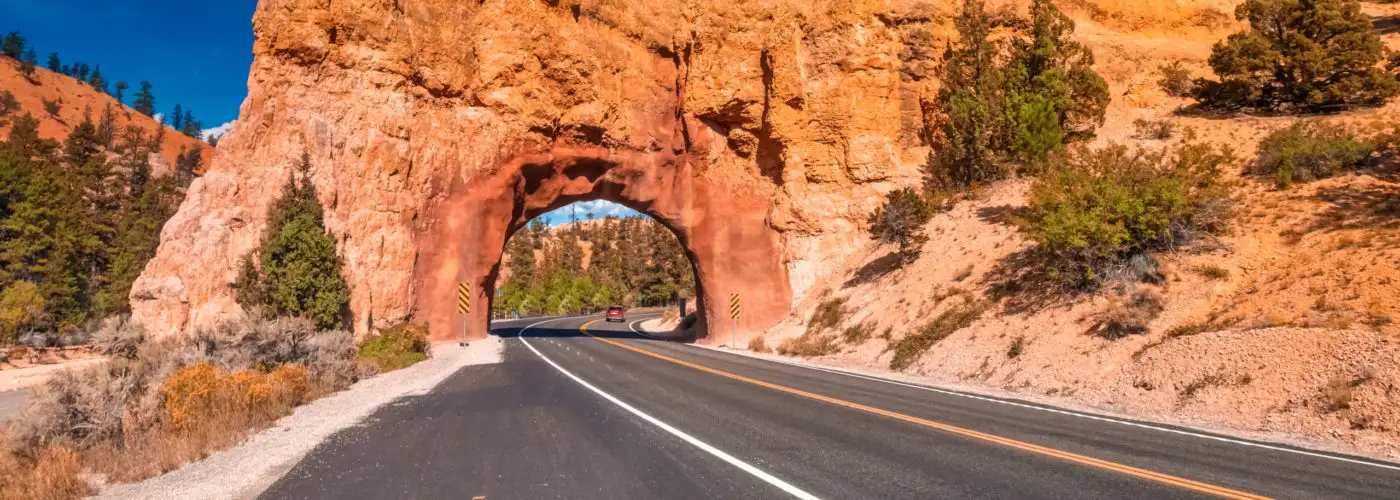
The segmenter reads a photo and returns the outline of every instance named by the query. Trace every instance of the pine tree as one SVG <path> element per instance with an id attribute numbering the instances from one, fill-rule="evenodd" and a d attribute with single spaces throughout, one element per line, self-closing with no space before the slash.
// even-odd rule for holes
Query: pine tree
<path id="1" fill-rule="evenodd" d="M 184 112 L 181 105 L 177 103 L 171 115 L 170 122 L 171 127 L 178 131 L 183 131 L 183 123 Z"/>
<path id="2" fill-rule="evenodd" d="M 1236 8 L 1235 17 L 1250 24 L 1250 30 L 1233 34 L 1214 46 L 1209 63 L 1220 80 L 1197 79 L 1195 98 L 1204 105 L 1227 109 L 1249 108 L 1272 109 L 1291 107 L 1307 110 L 1329 110 L 1361 105 L 1380 105 L 1400 93 L 1400 84 L 1394 75 L 1378 68 L 1386 50 L 1368 15 L 1362 12 L 1358 0 L 1247 0 Z"/>
<path id="3" fill-rule="evenodd" d="M 147 116 L 153 116 L 155 112 L 155 98 L 151 91 L 153 86 L 147 81 L 143 81 L 138 84 L 139 88 L 132 106 L 136 111 Z"/>
<path id="4" fill-rule="evenodd" d="M 1023 159 L 1043 159 L 1051 151 L 1071 139 L 1086 137 L 1102 124 L 1110 98 L 1107 84 L 1092 68 L 1094 60 L 1091 50 L 1073 39 L 1075 24 L 1049 0 L 1034 0 L 1031 13 L 1033 22 L 1032 37 L 1017 40 L 1013 44 L 1013 57 L 1005 70 L 1007 123 L 1005 129 L 1012 135 L 1007 140 Z"/>
<path id="5" fill-rule="evenodd" d="M 25 37 L 18 31 L 13 31 L 0 38 L 0 52 L 6 56 L 18 60 L 24 52 L 26 43 Z"/>
<path id="6" fill-rule="evenodd" d="M 201 122 L 195 119 L 191 110 L 187 108 L 185 111 L 183 122 L 183 126 L 180 130 L 187 136 L 194 138 L 198 137 L 200 133 Z"/>
<path id="7" fill-rule="evenodd" d="M 49 55 L 47 63 L 47 67 L 50 71 L 57 72 L 63 72 L 63 67 L 60 60 L 58 52 L 53 52 Z"/>
<path id="8" fill-rule="evenodd" d="M 100 68 L 100 64 L 94 68 L 94 69 L 88 83 L 91 87 L 98 91 L 107 92 L 108 87 L 106 82 L 101 75 Z"/>
<path id="9" fill-rule="evenodd" d="M 37 56 L 33 48 L 29 48 L 24 55 L 21 65 L 21 72 L 27 77 L 31 77 L 36 68 Z"/>
<path id="10" fill-rule="evenodd" d="M 323 210 L 309 175 L 309 156 L 304 153 L 297 174 L 288 179 L 281 197 L 269 211 L 267 230 L 260 251 L 259 285 L 254 296 L 263 295 L 266 304 L 242 303 L 246 306 L 265 305 L 274 315 L 307 317 L 323 329 L 339 329 L 344 327 L 348 314 L 349 289 L 341 274 L 341 263 L 335 238 L 326 232 L 323 221 Z M 238 300 L 246 300 L 241 292 Z"/>
<path id="11" fill-rule="evenodd" d="M 118 81 L 115 86 L 116 92 L 115 97 L 119 102 L 124 104 L 124 96 L 125 90 L 129 88 L 129 85 L 124 81 Z"/>
<path id="12" fill-rule="evenodd" d="M 967 186 L 999 178 L 1004 175 L 995 152 L 997 138 L 996 117 L 1001 114 L 1002 95 L 1000 70 L 995 63 L 1001 46 L 990 38 L 991 23 L 981 0 L 967 0 L 955 24 L 959 33 L 959 44 L 955 47 L 950 45 L 944 55 L 945 61 L 938 99 L 944 110 L 934 150 L 938 152 L 935 161 L 930 161 L 925 172 L 926 184 L 932 189 Z"/>
<path id="13" fill-rule="evenodd" d="M 74 66 L 74 77 L 78 80 L 84 82 L 88 81 L 89 75 L 91 71 L 91 67 L 85 63 L 78 62 Z"/>

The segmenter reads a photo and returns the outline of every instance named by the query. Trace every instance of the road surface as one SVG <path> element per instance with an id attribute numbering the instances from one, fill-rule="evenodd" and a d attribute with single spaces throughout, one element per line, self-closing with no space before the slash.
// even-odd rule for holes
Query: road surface
<path id="1" fill-rule="evenodd" d="M 467 367 L 426 395 L 402 399 L 380 410 L 361 425 L 338 433 L 319 446 L 262 495 L 266 499 L 449 498 L 467 499 L 694 498 L 1008 498 L 1400 498 L 1400 466 L 1292 449 L 1143 424 L 773 362 L 639 336 L 629 331 L 630 324 L 604 323 L 591 317 L 497 323 L 494 333 L 507 338 L 503 364 Z"/>

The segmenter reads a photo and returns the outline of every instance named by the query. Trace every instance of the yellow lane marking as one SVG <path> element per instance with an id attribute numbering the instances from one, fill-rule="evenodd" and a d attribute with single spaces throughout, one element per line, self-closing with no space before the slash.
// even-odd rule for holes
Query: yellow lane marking
<path id="1" fill-rule="evenodd" d="M 1253 494 L 1121 464 L 968 429 L 817 394 L 730 373 L 663 355 L 608 339 L 594 336 L 588 332 L 588 327 L 599 320 L 592 320 L 581 326 L 580 331 L 596 340 L 652 357 L 720 376 L 819 401 L 900 420 L 939 430 L 1094 467 L 1121 473 L 1199 492 L 1234 499 L 1268 500 L 1268 497 Z"/>

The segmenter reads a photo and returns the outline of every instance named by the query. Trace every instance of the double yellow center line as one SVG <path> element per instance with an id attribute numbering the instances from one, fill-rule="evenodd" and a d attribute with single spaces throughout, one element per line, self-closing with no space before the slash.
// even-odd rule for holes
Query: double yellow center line
<path id="1" fill-rule="evenodd" d="M 1232 499 L 1269 500 L 1266 497 L 1099 459 L 955 426 L 813 393 L 739 375 L 685 361 L 639 348 L 609 339 L 598 337 L 588 333 L 588 327 L 599 320 L 592 320 L 580 327 L 581 332 L 599 341 L 648 356 L 723 377 L 831 404 L 895 419 L 946 432 L 989 442 L 1017 449 L 1133 476 L 1194 491 Z"/>

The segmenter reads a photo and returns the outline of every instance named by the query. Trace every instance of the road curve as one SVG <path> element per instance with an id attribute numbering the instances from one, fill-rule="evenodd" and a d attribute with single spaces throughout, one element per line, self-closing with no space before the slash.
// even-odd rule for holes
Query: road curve
<path id="1" fill-rule="evenodd" d="M 358 426 L 331 436 L 264 493 L 261 498 L 725 498 L 1399 498 L 1400 466 L 1101 418 L 756 359 L 636 335 L 624 324 L 600 322 L 591 317 L 496 323 L 493 331 L 507 340 L 502 364 L 466 367 L 426 395 L 399 399 Z"/>

